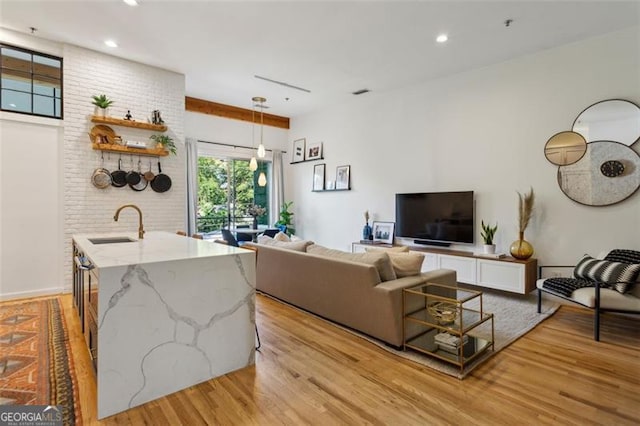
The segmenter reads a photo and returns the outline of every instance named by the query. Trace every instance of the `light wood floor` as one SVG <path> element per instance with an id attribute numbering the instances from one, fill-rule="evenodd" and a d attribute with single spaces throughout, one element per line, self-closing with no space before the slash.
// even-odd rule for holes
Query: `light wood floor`
<path id="1" fill-rule="evenodd" d="M 592 318 L 589 311 L 565 306 L 552 317 L 478 368 L 462 381 L 396 357 L 338 328 L 263 296 L 257 296 L 257 320 L 263 345 L 254 366 L 190 388 L 98 422 L 96 418 L 95 382 L 70 296 L 64 296 L 64 304 L 80 389 L 84 424 L 186 425 L 305 424 L 327 425 L 338 424 L 412 425 L 455 424 L 459 425 L 636 424 L 640 424 L 640 335 L 638 317 L 607 316 L 603 321 L 602 341 L 598 343 L 592 340 Z"/>

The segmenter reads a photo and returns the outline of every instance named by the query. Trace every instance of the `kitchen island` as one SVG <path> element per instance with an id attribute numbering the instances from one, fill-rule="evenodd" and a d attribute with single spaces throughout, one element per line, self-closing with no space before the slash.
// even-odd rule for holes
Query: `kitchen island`
<path id="1" fill-rule="evenodd" d="M 106 417 L 210 379 L 253 364 L 255 353 L 255 255 L 252 251 L 163 232 L 147 232 L 144 239 L 128 233 L 109 234 L 74 235 L 74 293 L 81 292 L 74 300 L 83 324 L 83 329 L 96 372 L 98 419 Z"/>

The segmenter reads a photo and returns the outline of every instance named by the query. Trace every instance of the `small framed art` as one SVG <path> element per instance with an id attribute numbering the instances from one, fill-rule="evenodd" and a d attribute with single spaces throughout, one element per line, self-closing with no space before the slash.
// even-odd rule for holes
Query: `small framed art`
<path id="1" fill-rule="evenodd" d="M 292 158 L 291 162 L 294 163 L 301 162 L 305 160 L 305 145 L 306 141 L 303 137 L 302 139 L 294 140 L 293 145 L 293 149 Z"/>
<path id="2" fill-rule="evenodd" d="M 305 160 L 310 161 L 308 160 L 313 160 L 322 159 L 323 157 L 323 149 L 322 142 L 317 142 L 319 143 L 315 143 L 307 145 L 306 149 L 306 153 Z"/>
<path id="3" fill-rule="evenodd" d="M 320 191 L 324 190 L 325 174 L 325 166 L 324 162 L 323 164 L 318 164 L 314 166 L 313 179 L 313 191 Z"/>
<path id="4" fill-rule="evenodd" d="M 336 190 L 343 189 L 350 189 L 350 165 L 345 165 L 343 166 L 338 166 L 336 169 L 336 175 L 335 188 Z"/>
<path id="5" fill-rule="evenodd" d="M 378 222 L 374 221 L 372 228 L 373 240 L 383 243 L 389 244 L 393 244 L 395 222 Z"/>

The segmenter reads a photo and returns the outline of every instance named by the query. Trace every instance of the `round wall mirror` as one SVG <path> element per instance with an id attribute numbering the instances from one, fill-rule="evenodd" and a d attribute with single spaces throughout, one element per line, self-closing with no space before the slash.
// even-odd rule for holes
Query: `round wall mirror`
<path id="1" fill-rule="evenodd" d="M 552 163 L 560 166 L 573 164 L 580 160 L 584 155 L 587 149 L 587 144 L 585 139 L 581 134 L 571 131 L 563 131 L 552 136 L 547 142 L 544 149 L 545 157 Z"/>
<path id="2" fill-rule="evenodd" d="M 610 141 L 590 142 L 583 157 L 574 164 L 559 167 L 557 175 L 558 183 L 562 191 L 570 198 L 579 203 L 591 206 L 604 206 L 614 204 L 624 200 L 637 191 L 640 186 L 640 155 L 624 144 Z"/>
<path id="3" fill-rule="evenodd" d="M 600 141 L 616 141 L 629 147 L 640 139 L 640 107 L 629 101 L 616 99 L 597 102 L 590 106 L 580 113 L 574 122 L 572 128 L 573 132 L 579 133 L 584 137 L 587 142 Z"/>

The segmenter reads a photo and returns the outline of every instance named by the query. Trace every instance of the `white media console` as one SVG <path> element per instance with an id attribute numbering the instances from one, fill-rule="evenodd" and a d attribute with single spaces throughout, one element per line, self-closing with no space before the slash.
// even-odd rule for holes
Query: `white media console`
<path id="1" fill-rule="evenodd" d="M 525 260 L 519 260 L 511 257 L 497 258 L 490 258 L 463 251 L 450 250 L 439 248 L 410 246 L 410 251 L 421 252 L 425 257 L 422 267 L 423 272 L 438 269 L 451 269 L 456 271 L 458 282 L 522 294 L 526 294 L 534 290 L 537 276 L 537 260 L 533 258 Z M 367 247 L 391 247 L 390 245 L 378 244 L 374 245 L 356 242 L 352 244 L 352 252 L 364 252 Z"/>

